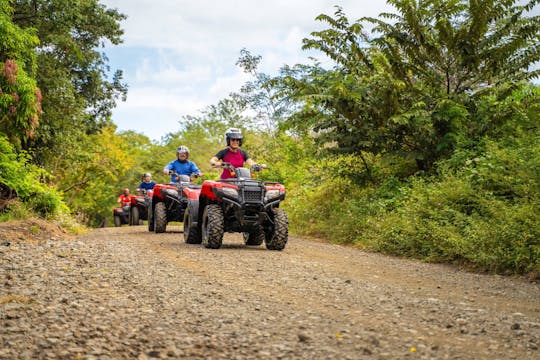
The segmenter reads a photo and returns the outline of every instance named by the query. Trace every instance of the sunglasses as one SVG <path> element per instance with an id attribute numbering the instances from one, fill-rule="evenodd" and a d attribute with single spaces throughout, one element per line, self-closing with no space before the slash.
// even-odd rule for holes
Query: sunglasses
<path id="1" fill-rule="evenodd" d="M 235 141 L 240 142 L 240 139 L 231 139 L 231 141 Z"/>

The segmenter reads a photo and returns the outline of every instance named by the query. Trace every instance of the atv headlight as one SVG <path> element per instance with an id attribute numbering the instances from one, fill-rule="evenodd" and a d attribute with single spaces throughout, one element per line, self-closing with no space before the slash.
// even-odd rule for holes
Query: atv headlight
<path id="1" fill-rule="evenodd" d="M 267 202 L 271 200 L 280 196 L 280 191 L 276 189 L 272 189 L 274 190 L 270 190 L 266 191 L 265 197 L 265 201 Z"/>
<path id="2" fill-rule="evenodd" d="M 221 189 L 224 195 L 230 198 L 238 198 L 238 192 L 236 189 L 227 187 L 224 187 Z"/>

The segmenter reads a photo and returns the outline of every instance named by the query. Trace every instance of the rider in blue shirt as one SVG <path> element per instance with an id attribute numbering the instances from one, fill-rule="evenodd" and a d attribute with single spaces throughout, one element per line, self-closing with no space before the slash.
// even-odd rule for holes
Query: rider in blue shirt
<path id="1" fill-rule="evenodd" d="M 169 163 L 164 167 L 163 172 L 164 174 L 168 174 L 172 171 L 179 175 L 183 175 L 192 176 L 194 173 L 198 176 L 202 176 L 202 172 L 198 168 L 194 162 L 188 160 L 189 154 L 189 149 L 185 146 L 179 146 L 176 151 L 177 159 Z M 177 183 L 178 181 L 175 176 L 171 175 L 171 183 Z"/>
<path id="2" fill-rule="evenodd" d="M 140 193 L 144 191 L 145 192 L 147 192 L 149 190 L 153 190 L 154 187 L 156 183 L 153 180 L 152 182 L 152 177 L 150 173 L 146 172 L 143 176 L 143 178 L 141 183 L 138 187 L 136 191 Z"/>

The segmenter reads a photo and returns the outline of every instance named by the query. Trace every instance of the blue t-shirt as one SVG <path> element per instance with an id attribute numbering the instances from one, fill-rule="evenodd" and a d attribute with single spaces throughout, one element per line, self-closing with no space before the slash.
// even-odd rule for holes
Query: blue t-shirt
<path id="1" fill-rule="evenodd" d="M 152 181 L 150 182 L 145 182 L 143 181 L 138 187 L 138 189 L 151 190 L 153 189 L 156 183 Z"/>
<path id="2" fill-rule="evenodd" d="M 184 175 L 191 176 L 192 174 L 196 174 L 200 173 L 200 171 L 194 162 L 187 160 L 184 162 L 180 162 L 179 160 L 175 160 L 166 165 L 164 169 L 173 170 L 179 175 Z M 177 183 L 175 176 L 171 176 L 171 183 Z"/>

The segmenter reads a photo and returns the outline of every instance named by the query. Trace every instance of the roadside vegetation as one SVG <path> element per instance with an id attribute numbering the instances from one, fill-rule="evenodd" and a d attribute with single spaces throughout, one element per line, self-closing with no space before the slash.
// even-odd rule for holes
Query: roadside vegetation
<path id="1" fill-rule="evenodd" d="M 538 82 L 540 17 L 531 15 L 539 1 L 493 1 L 389 0 L 396 12 L 352 21 L 338 6 L 333 14 L 316 17 L 328 27 L 304 39 L 304 48 L 319 51 L 334 62 L 330 69 L 317 62 L 282 67 L 274 77 L 257 71 L 261 58 L 242 48 L 237 64 L 253 78 L 238 91 L 195 114 L 182 118 L 179 126 L 154 143 L 137 131 L 118 132 L 110 117 L 113 106 L 127 94 L 120 70 L 111 75 L 99 49 L 104 40 L 121 43 L 123 15 L 102 5 L 97 1 L 18 1 L 2 2 L 0 10 L 0 184 L 16 193 L 0 214 L 0 220 L 27 216 L 26 210 L 46 218 L 70 217 L 94 227 L 110 217 L 118 192 L 123 187 L 135 188 L 144 172 L 150 171 L 157 182 L 167 181 L 160 169 L 174 157 L 174 149 L 182 143 L 192 149 L 192 159 L 201 166 L 207 179 L 218 176 L 207 164 L 211 156 L 223 146 L 223 133 L 228 126 L 240 127 L 246 132 L 246 147 L 252 157 L 272 167 L 260 176 L 286 184 L 288 191 L 285 205 L 293 232 L 394 255 L 462 265 L 479 271 L 540 277 L 540 89 Z"/>

